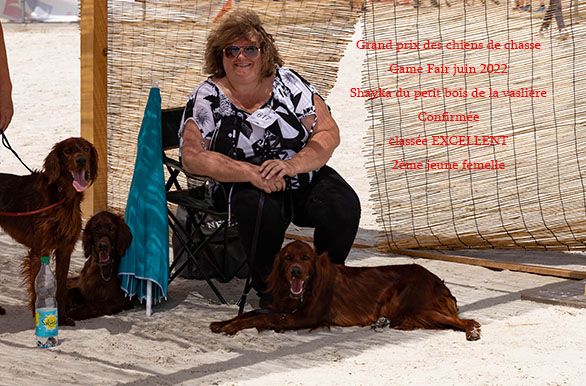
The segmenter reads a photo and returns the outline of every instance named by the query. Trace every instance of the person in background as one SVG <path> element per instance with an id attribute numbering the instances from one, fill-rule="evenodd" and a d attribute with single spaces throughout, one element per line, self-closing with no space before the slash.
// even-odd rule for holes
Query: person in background
<path id="1" fill-rule="evenodd" d="M 284 67 L 272 36 L 266 32 L 258 15 L 252 11 L 238 10 L 227 15 L 208 38 L 205 53 L 205 71 L 212 75 L 197 87 L 187 102 L 180 131 L 182 163 L 188 172 L 213 178 L 223 187 L 213 194 L 215 206 L 231 210 L 238 224 L 239 235 L 244 248 L 247 253 L 252 276 L 252 286 L 259 295 L 262 308 L 270 305 L 270 297 L 266 292 L 266 279 L 271 270 L 274 258 L 282 246 L 287 228 L 291 222 L 298 226 L 314 228 L 314 243 L 317 253 L 327 253 L 332 263 L 343 264 L 350 251 L 358 229 L 361 209 L 358 196 L 346 181 L 333 169 L 326 164 L 340 141 L 339 129 L 324 101 L 313 86 L 295 71 Z"/>
<path id="2" fill-rule="evenodd" d="M 6 51 L 2 26 L 0 22 L 0 133 L 3 133 L 10 124 L 13 114 L 12 90 L 12 86 L 9 73 Z"/>
<path id="3" fill-rule="evenodd" d="M 545 13 L 543 21 L 539 32 L 542 34 L 549 29 L 551 23 L 552 17 L 555 17 L 558 29 L 560 34 L 560 38 L 563 40 L 567 38 L 567 34 L 565 30 L 565 25 L 562 12 L 562 7 L 561 0 L 550 0 L 548 7 Z"/>

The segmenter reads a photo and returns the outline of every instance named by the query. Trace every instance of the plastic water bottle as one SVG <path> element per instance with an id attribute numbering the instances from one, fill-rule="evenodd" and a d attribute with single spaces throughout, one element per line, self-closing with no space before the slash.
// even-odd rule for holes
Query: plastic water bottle
<path id="1" fill-rule="evenodd" d="M 41 256 L 41 267 L 36 277 L 35 282 L 36 299 L 35 302 L 35 330 L 37 343 L 37 347 L 44 348 L 49 348 L 57 345 L 58 327 L 58 320 L 56 296 L 56 291 L 57 287 L 55 278 L 49 266 L 49 256 Z"/>

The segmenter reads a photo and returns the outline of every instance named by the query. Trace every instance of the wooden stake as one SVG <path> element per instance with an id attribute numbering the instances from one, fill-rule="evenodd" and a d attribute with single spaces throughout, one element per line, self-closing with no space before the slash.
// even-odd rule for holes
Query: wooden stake
<path id="1" fill-rule="evenodd" d="M 400 249 L 393 249 L 383 248 L 379 245 L 371 245 L 354 243 L 352 248 L 359 249 L 365 249 L 372 248 L 381 251 L 399 255 L 452 262 L 500 270 L 506 270 L 536 274 L 540 275 L 558 277 L 570 279 L 586 279 L 586 271 L 581 271 L 556 268 L 544 266 L 506 262 L 500 262 L 488 259 L 470 257 L 466 256 L 445 254 L 422 250 Z M 299 235 L 298 234 L 286 233 L 286 238 L 296 240 L 300 240 L 308 242 L 312 242 L 313 238 L 309 236 Z M 585 297 L 586 295 L 586 284 L 585 286 Z"/>
<path id="2" fill-rule="evenodd" d="M 102 0 L 81 0 L 81 18 L 80 22 L 81 40 L 81 136 L 93 143 L 99 153 L 99 161 L 98 165 L 99 173 L 98 178 L 93 185 L 85 194 L 85 198 L 82 204 L 83 217 L 88 218 L 95 213 L 107 208 L 107 87 L 107 2 Z"/>

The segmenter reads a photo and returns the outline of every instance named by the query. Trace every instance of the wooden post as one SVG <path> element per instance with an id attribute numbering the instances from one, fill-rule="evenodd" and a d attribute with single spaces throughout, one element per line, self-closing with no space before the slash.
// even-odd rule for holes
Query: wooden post
<path id="1" fill-rule="evenodd" d="M 99 154 L 99 176 L 91 188 L 86 191 L 82 207 L 83 214 L 86 219 L 95 213 L 107 208 L 107 84 L 107 0 L 81 0 L 81 18 L 80 22 L 81 38 L 81 125 L 81 136 L 85 138 L 94 144 Z"/>

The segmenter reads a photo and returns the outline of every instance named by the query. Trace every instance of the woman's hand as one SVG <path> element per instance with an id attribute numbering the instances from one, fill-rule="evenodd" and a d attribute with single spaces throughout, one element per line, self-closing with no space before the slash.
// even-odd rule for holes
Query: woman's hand
<path id="1" fill-rule="evenodd" d="M 284 191 L 286 187 L 286 183 L 284 179 L 282 178 L 273 178 L 269 180 L 265 180 L 265 181 L 263 185 L 265 186 L 260 188 L 267 193 L 271 193 L 279 191 Z"/>
<path id="2" fill-rule="evenodd" d="M 265 178 L 260 171 L 262 166 L 260 168 L 254 165 L 250 165 L 251 167 L 256 169 L 252 173 L 252 177 L 249 182 L 256 187 L 266 192 L 267 193 L 271 193 L 285 190 L 286 186 L 286 183 L 283 177 L 277 177 Z"/>
<path id="3" fill-rule="evenodd" d="M 8 126 L 12 118 L 13 114 L 13 105 L 11 97 L 10 91 L 5 91 L 0 89 L 0 133 L 2 133 Z"/>
<path id="4" fill-rule="evenodd" d="M 286 176 L 293 177 L 297 175 L 295 164 L 293 160 L 268 160 L 263 162 L 259 169 L 262 177 L 268 180 L 275 178 L 282 179 Z"/>

